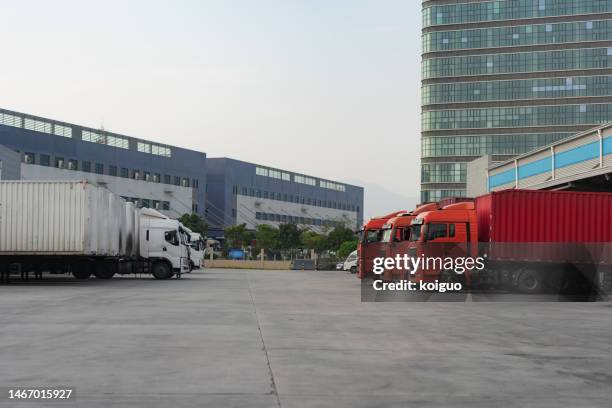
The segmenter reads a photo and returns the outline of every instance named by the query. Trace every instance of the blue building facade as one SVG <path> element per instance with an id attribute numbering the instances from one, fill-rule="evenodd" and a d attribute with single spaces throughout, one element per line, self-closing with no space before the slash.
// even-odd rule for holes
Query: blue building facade
<path id="1" fill-rule="evenodd" d="M 206 157 L 204 153 L 161 144 L 110 132 L 6 110 L 0 109 L 0 144 L 20 153 L 23 161 L 22 178 L 41 178 L 46 179 L 83 178 L 105 184 L 114 192 L 142 205 L 170 212 L 174 208 L 173 216 L 192 211 L 204 217 L 206 206 Z"/>
<path id="2" fill-rule="evenodd" d="M 207 211 L 207 218 L 213 231 L 220 235 L 222 230 L 229 226 L 245 223 L 250 230 L 260 224 L 276 225 L 283 223 L 293 223 L 307 229 L 322 232 L 337 225 L 342 224 L 352 229 L 357 229 L 363 223 L 363 211 L 364 189 L 360 187 L 270 167 L 227 158 L 207 158 L 207 173 L 209 200 Z"/>

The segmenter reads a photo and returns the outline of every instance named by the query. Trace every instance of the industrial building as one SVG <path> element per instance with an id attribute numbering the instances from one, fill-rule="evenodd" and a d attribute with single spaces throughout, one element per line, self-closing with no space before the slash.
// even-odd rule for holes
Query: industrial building
<path id="1" fill-rule="evenodd" d="M 612 2 L 597 0 L 501 0 L 495 1 L 461 0 L 427 0 L 422 3 L 423 30 L 422 87 L 422 202 L 435 201 L 446 196 L 466 196 L 467 163 L 485 155 L 490 155 L 492 162 L 503 162 L 513 157 L 612 121 Z"/>
<path id="2" fill-rule="evenodd" d="M 356 230 L 363 222 L 363 202 L 364 192 L 363 188 L 293 172 L 245 162 L 228 158 L 207 158 L 209 202 L 207 210 L 208 219 L 211 224 L 211 232 L 219 232 L 226 226 L 245 223 L 250 230 L 261 223 L 277 226 L 282 223 L 293 223 L 305 228 L 321 232 L 340 224 Z"/>
<path id="3" fill-rule="evenodd" d="M 482 168 L 477 161 L 469 164 L 468 169 L 468 190 L 471 196 L 477 196 L 488 192 L 514 188 L 527 189 L 535 189 L 585 191 L 612 191 L 612 124 L 608 124 L 578 134 L 574 136 L 538 149 L 505 162 L 493 165 L 482 172 Z"/>
<path id="4" fill-rule="evenodd" d="M 225 158 L 207 158 L 205 153 L 153 142 L 107 131 L 7 110 L 0 109 L 0 179 L 51 180 L 87 180 L 106 187 L 113 192 L 138 205 L 157 209 L 175 218 L 187 213 L 196 213 L 205 218 L 214 237 L 222 237 L 224 228 L 242 223 L 253 229 L 260 224 L 295 223 L 306 229 L 323 230 L 339 223 L 355 229 L 361 224 L 363 216 L 363 188 L 292 172 Z"/>
<path id="5" fill-rule="evenodd" d="M 20 153 L 21 161 L 20 178 L 27 180 L 59 180 L 82 179 L 92 181 L 141 206 L 155 208 L 173 217 L 192 212 L 205 215 L 206 155 L 203 153 L 152 142 L 115 133 L 2 109 L 0 113 L 0 144 Z"/>

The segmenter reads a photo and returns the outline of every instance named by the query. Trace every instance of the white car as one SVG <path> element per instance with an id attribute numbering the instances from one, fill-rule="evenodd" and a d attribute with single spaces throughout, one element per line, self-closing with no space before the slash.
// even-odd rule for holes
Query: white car
<path id="1" fill-rule="evenodd" d="M 349 254 L 345 261 L 344 260 L 343 269 L 345 271 L 349 271 L 352 273 L 356 273 L 357 271 L 358 262 L 357 249 Z"/>

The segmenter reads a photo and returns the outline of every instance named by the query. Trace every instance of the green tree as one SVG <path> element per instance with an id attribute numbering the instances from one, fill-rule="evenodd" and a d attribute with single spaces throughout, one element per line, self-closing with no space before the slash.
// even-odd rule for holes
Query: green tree
<path id="1" fill-rule="evenodd" d="M 252 236 L 246 229 L 246 224 L 242 224 L 229 227 L 224 230 L 224 234 L 226 239 L 226 248 L 241 248 L 250 244 L 249 238 Z"/>
<path id="2" fill-rule="evenodd" d="M 184 214 L 179 218 L 179 222 L 180 222 L 192 231 L 200 234 L 203 236 L 207 233 L 208 225 L 201 217 L 194 213 L 191 214 Z"/>
<path id="3" fill-rule="evenodd" d="M 285 250 L 289 250 L 299 248 L 301 245 L 301 232 L 295 224 L 280 224 L 279 227 L 279 249 Z"/>
<path id="4" fill-rule="evenodd" d="M 327 245 L 327 238 L 324 234 L 319 234 L 313 231 L 304 231 L 301 235 L 301 239 L 303 247 L 313 250 L 317 253 L 320 253 L 326 249 Z"/>
<path id="5" fill-rule="evenodd" d="M 352 240 L 354 241 L 346 241 L 340 245 L 340 246 L 337 252 L 337 256 L 342 259 L 346 258 L 349 254 L 357 249 L 357 240 Z"/>
<path id="6" fill-rule="evenodd" d="M 357 238 L 354 232 L 350 229 L 343 226 L 336 226 L 328 235 L 328 249 L 333 251 L 337 251 L 344 242 L 349 241 L 356 241 Z"/>
<path id="7" fill-rule="evenodd" d="M 258 249 L 263 248 L 269 250 L 279 249 L 279 230 L 272 226 L 265 224 L 261 224 L 256 227 L 255 237 L 257 244 Z"/>

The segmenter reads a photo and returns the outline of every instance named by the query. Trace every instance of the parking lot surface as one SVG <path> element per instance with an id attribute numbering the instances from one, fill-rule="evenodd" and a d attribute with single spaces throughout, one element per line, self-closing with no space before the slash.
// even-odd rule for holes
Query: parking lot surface
<path id="1" fill-rule="evenodd" d="M 612 407 L 612 303 L 360 303 L 360 281 L 345 272 L 220 270 L 210 269 L 184 276 L 183 280 L 157 281 L 149 278 L 76 281 L 71 278 L 47 278 L 41 282 L 16 282 L 0 286 L 0 388 L 65 386 L 76 389 L 77 402 L 64 405 L 88 407 L 350 407 L 460 406 L 473 407 Z M 41 407 L 44 403 L 15 403 L 2 400 L 0 406 Z"/>

